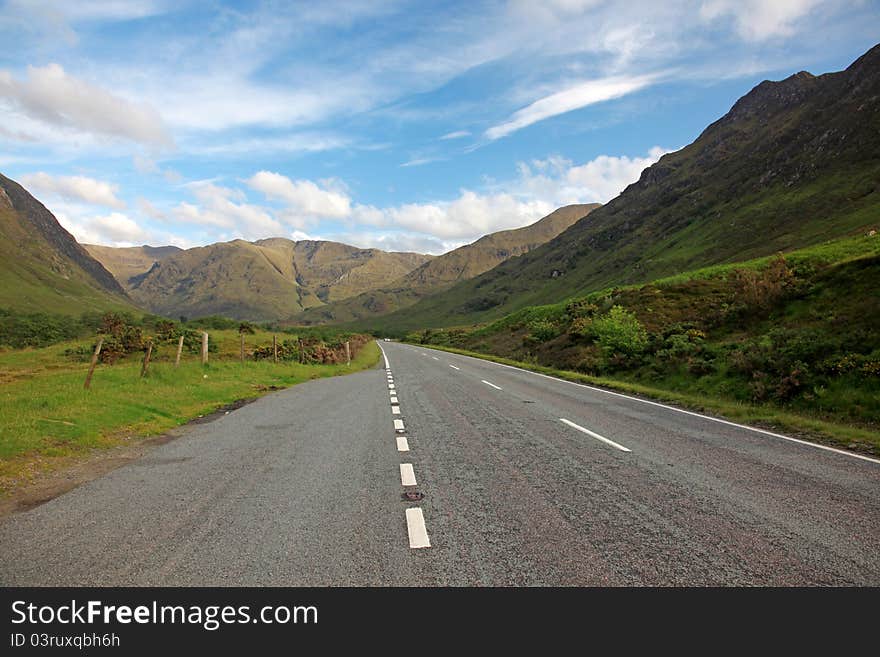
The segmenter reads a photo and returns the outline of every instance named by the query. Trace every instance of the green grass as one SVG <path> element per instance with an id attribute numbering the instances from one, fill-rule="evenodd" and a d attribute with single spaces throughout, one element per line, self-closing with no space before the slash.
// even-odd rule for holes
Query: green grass
<path id="1" fill-rule="evenodd" d="M 380 356 L 375 342 L 368 342 L 356 355 L 351 365 L 305 365 L 264 361 L 238 362 L 238 333 L 233 331 L 217 331 L 210 334 L 220 347 L 219 352 L 210 355 L 209 365 L 203 367 L 195 355 L 186 354 L 179 368 L 173 366 L 174 348 L 160 347 L 145 379 L 140 378 L 141 358 L 133 357 L 112 365 L 98 365 L 89 391 L 82 389 L 88 363 L 72 361 L 63 355 L 65 349 L 78 343 L 66 343 L 42 349 L 0 352 L 0 470 L 0 490 L 7 490 L 21 482 L 39 461 L 41 469 L 65 463 L 67 458 L 87 453 L 90 449 L 111 447 L 135 438 L 159 434 L 234 401 L 261 396 L 271 387 L 286 387 L 312 379 L 349 373 L 375 366 Z M 247 337 L 248 346 L 271 343 L 271 334 L 261 332 Z"/>
<path id="2" fill-rule="evenodd" d="M 880 455 L 880 432 L 869 429 L 853 427 L 808 414 L 789 412 L 770 405 L 747 404 L 713 396 L 677 391 L 606 377 L 597 377 L 459 348 L 431 344 L 430 348 L 478 358 L 556 377 L 565 380 L 590 385 L 662 402 L 736 422 L 790 434 L 817 442 L 873 455 Z"/>

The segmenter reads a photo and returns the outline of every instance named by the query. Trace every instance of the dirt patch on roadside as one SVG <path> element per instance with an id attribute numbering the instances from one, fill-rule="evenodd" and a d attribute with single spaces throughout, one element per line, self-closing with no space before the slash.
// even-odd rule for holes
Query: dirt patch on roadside
<path id="1" fill-rule="evenodd" d="M 30 480 L 12 489 L 0 498 L 0 519 L 16 513 L 27 511 L 53 499 L 83 484 L 98 478 L 115 469 L 139 459 L 154 448 L 167 443 L 184 435 L 189 425 L 210 423 L 256 400 L 256 398 L 247 398 L 225 405 L 209 414 L 200 416 L 161 435 L 150 437 L 130 437 L 128 443 L 102 449 L 94 449 L 86 454 L 55 459 L 49 468 L 37 471 Z M 37 461 L 47 461 L 47 457 L 36 457 Z"/>

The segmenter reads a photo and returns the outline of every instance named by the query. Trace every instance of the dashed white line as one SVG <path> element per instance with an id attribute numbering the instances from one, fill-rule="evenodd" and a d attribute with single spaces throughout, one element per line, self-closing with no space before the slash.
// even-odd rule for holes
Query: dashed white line
<path id="1" fill-rule="evenodd" d="M 394 390 L 395 388 L 395 384 L 391 383 L 389 383 L 388 386 L 389 390 Z"/>
<path id="2" fill-rule="evenodd" d="M 439 361 L 439 358 L 435 356 L 432 356 L 432 359 Z"/>
<path id="3" fill-rule="evenodd" d="M 414 549 L 419 548 L 429 548 L 431 547 L 425 524 L 423 513 L 421 508 L 416 507 L 406 509 L 406 518 L 410 547 Z"/>
<path id="4" fill-rule="evenodd" d="M 408 452 L 409 450 L 408 439 L 403 436 L 398 436 L 396 439 L 397 447 L 398 452 Z"/>
<path id="5" fill-rule="evenodd" d="M 481 380 L 483 383 L 489 386 L 498 390 L 502 390 L 502 388 L 490 382 L 485 380 Z"/>
<path id="6" fill-rule="evenodd" d="M 563 383 L 653 406 L 717 423 L 757 433 L 814 448 L 874 463 L 880 465 L 880 459 L 792 437 L 751 426 L 738 423 L 653 401 L 585 384 L 579 383 L 510 365 L 487 360 L 470 357 L 465 358 L 472 358 L 480 362 L 515 370 L 554 381 L 558 383 Z"/>
<path id="7" fill-rule="evenodd" d="M 397 397 L 393 396 L 391 396 L 390 403 L 393 404 L 398 404 L 399 402 Z"/>
<path id="8" fill-rule="evenodd" d="M 398 415 L 402 413 L 401 412 L 399 405 L 393 405 L 392 408 L 392 414 Z"/>
<path id="9" fill-rule="evenodd" d="M 403 486 L 416 486 L 417 484 L 412 464 L 408 463 L 402 463 L 400 466 L 400 472 L 401 482 Z"/>
<path id="10" fill-rule="evenodd" d="M 402 420 L 398 419 L 394 420 L 394 427 L 396 431 L 404 432 L 404 424 Z"/>
<path id="11" fill-rule="evenodd" d="M 393 390 L 389 390 L 389 393 L 392 397 L 397 395 L 397 391 Z"/>
<path id="12" fill-rule="evenodd" d="M 456 370 L 460 370 L 460 368 L 454 365 L 451 365 L 450 363 L 449 367 Z"/>
<path id="13" fill-rule="evenodd" d="M 630 449 L 579 425 L 564 418 L 560 418 L 560 421 L 571 427 L 596 439 L 624 452 L 631 452 Z"/>

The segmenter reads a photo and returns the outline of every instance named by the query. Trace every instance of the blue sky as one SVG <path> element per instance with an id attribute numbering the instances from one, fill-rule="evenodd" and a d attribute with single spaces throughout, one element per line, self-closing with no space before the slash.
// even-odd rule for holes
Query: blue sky
<path id="1" fill-rule="evenodd" d="M 761 80 L 782 78 L 803 69 L 817 74 L 841 69 L 878 42 L 880 13 L 877 1 L 731 0 L 599 2 L 595 0 L 484 2 L 198 2 L 186 0 L 4 0 L 0 10 L 0 171 L 26 185 L 80 241 L 114 245 L 151 244 L 197 245 L 242 237 L 251 240 L 272 236 L 339 240 L 360 246 L 439 253 L 496 230 L 526 225 L 565 203 L 609 201 L 663 153 L 683 147 Z"/>

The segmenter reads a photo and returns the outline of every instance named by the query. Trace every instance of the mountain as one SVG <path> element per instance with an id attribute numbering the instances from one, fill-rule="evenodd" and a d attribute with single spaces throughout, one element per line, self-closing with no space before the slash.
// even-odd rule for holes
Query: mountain
<path id="1" fill-rule="evenodd" d="M 412 253 L 389 253 L 376 249 L 363 249 L 328 241 L 292 241 L 281 237 L 250 242 L 237 240 L 184 250 L 169 251 L 167 246 L 160 251 L 147 247 L 139 247 L 133 250 L 98 247 L 92 251 L 124 281 L 132 300 L 152 312 L 171 317 L 186 316 L 190 318 L 216 314 L 242 320 L 275 320 L 288 318 L 307 308 L 346 298 L 400 277 L 429 260 L 431 256 Z"/>
<path id="2" fill-rule="evenodd" d="M 112 247 L 99 245 L 83 244 L 84 248 L 109 271 L 110 271 L 123 288 L 129 287 L 131 279 L 143 274 L 150 270 L 154 264 L 171 255 L 178 253 L 183 249 L 173 246 L 154 247 L 146 245 L 135 247 Z"/>
<path id="3" fill-rule="evenodd" d="M 877 226 L 880 216 L 880 46 L 876 46 L 844 71 L 817 76 L 802 71 L 780 82 L 761 82 L 687 147 L 663 157 L 617 197 L 546 244 L 400 312 L 368 322 L 374 328 L 399 332 L 411 328 L 459 325 L 489 320 L 526 306 L 545 304 L 611 286 L 637 283 L 713 264 L 733 262 L 815 244 Z"/>
<path id="4" fill-rule="evenodd" d="M 116 279 L 75 240 L 58 222 L 48 209 L 17 183 L 0 174 L 0 307 L 22 312 L 45 312 L 77 315 L 87 310 L 131 309 L 131 303 Z"/>
<path id="5" fill-rule="evenodd" d="M 566 205 L 529 226 L 493 233 L 424 263 L 391 284 L 377 288 L 343 301 L 307 310 L 296 318 L 296 322 L 304 324 L 349 321 L 373 317 L 407 307 L 427 296 L 449 288 L 458 282 L 478 276 L 512 257 L 524 254 L 545 243 L 597 208 L 600 204 Z"/>

